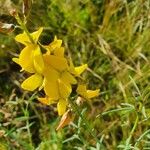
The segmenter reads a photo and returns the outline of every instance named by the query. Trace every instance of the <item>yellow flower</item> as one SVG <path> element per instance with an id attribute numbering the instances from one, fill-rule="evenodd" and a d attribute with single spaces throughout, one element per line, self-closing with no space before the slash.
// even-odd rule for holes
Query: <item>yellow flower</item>
<path id="1" fill-rule="evenodd" d="M 53 53 L 56 57 L 57 56 L 63 57 L 64 55 L 64 49 L 65 48 L 61 47 L 62 43 L 62 40 L 58 39 L 56 38 L 58 37 L 55 37 L 53 42 L 52 42 L 48 45 L 44 46 L 44 47 L 49 53 Z"/>
<path id="2" fill-rule="evenodd" d="M 21 52 L 19 56 L 19 58 L 13 58 L 13 61 L 20 65 L 22 68 L 22 70 L 24 70 L 30 73 L 36 73 L 34 72 L 42 73 L 44 68 L 44 63 L 42 54 L 39 46 L 38 45 L 34 45 L 32 44 L 27 46 L 21 51 Z"/>
<path id="3" fill-rule="evenodd" d="M 13 58 L 13 61 L 20 65 L 22 68 L 22 70 L 24 70 L 30 73 L 34 73 L 36 72 L 41 74 L 43 72 L 44 66 L 43 58 L 39 45 L 37 43 L 40 35 L 43 30 L 42 26 L 38 31 L 31 33 L 30 35 L 32 38 L 34 42 L 34 43 L 31 42 L 29 37 L 25 32 L 16 36 L 15 39 L 17 41 L 25 45 L 26 46 L 21 52 L 19 56 L 19 58 Z"/>
<path id="4" fill-rule="evenodd" d="M 44 54 L 43 56 L 45 63 L 53 68 L 58 71 L 61 72 L 69 68 L 68 67 L 67 59 L 63 57 L 53 56 L 55 55 Z"/>
<path id="5" fill-rule="evenodd" d="M 86 85 L 82 84 L 83 85 L 78 85 L 77 90 L 76 90 L 78 94 L 82 96 L 87 99 L 93 98 L 99 95 L 99 91 L 101 91 L 99 89 L 95 90 L 88 90 L 86 89 Z"/>
<path id="6" fill-rule="evenodd" d="M 38 100 L 42 103 L 46 105 L 50 105 L 56 103 L 57 103 L 57 108 L 59 116 L 63 115 L 66 111 L 68 103 L 67 99 L 60 99 L 57 101 L 52 100 L 52 99 L 47 96 L 44 98 L 38 98 Z"/>
<path id="7" fill-rule="evenodd" d="M 74 67 L 72 60 L 70 58 L 69 64 L 70 62 L 69 68 L 69 72 L 76 76 L 80 76 L 80 74 L 82 74 L 86 69 L 88 67 L 87 64 L 82 65 L 77 67 Z"/>
<path id="8" fill-rule="evenodd" d="M 15 39 L 16 41 L 21 43 L 25 45 L 26 46 L 32 43 L 32 44 L 36 44 L 38 41 L 39 37 L 43 30 L 42 26 L 41 28 L 38 28 L 40 29 L 30 34 L 31 38 L 33 39 L 34 43 L 31 42 L 29 36 L 25 33 L 27 32 L 23 32 L 23 33 L 16 36 Z"/>
<path id="9" fill-rule="evenodd" d="M 44 68 L 44 63 L 42 54 L 39 46 L 37 45 L 29 45 L 25 47 L 21 52 L 19 56 L 19 58 L 14 58 L 13 60 L 17 63 L 22 67 L 22 70 L 24 70 L 30 73 L 35 73 L 28 78 L 22 83 L 21 87 L 26 90 L 32 91 L 41 86 L 43 82 L 43 78 L 42 75 Z"/>
<path id="10" fill-rule="evenodd" d="M 59 116 L 63 115 L 66 111 L 66 106 L 67 108 L 68 103 L 67 99 L 59 99 L 58 103 L 57 104 L 57 108 Z"/>
<path id="11" fill-rule="evenodd" d="M 33 91 L 37 88 L 41 86 L 43 82 L 43 77 L 40 75 L 36 73 L 35 74 L 30 76 L 30 77 L 25 80 L 24 81 L 21 85 L 22 88 L 29 91 Z"/>

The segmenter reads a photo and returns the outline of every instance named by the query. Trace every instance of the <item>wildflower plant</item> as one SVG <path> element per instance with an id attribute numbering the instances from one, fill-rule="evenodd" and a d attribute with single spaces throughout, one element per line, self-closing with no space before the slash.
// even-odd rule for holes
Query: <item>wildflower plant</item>
<path id="1" fill-rule="evenodd" d="M 20 28 L 24 31 L 22 33 L 17 35 L 15 38 L 16 41 L 24 45 L 24 47 L 17 58 L 13 58 L 13 61 L 21 67 L 21 71 L 27 72 L 30 76 L 26 79 L 25 79 L 21 85 L 22 88 L 27 91 L 44 90 L 45 97 L 38 97 L 38 100 L 42 103 L 46 105 L 50 105 L 56 103 L 59 116 L 63 115 L 66 111 L 71 109 L 70 98 L 71 93 L 76 93 L 76 95 L 88 100 L 99 95 L 99 89 L 95 90 L 87 90 L 86 87 L 85 80 L 81 77 L 82 73 L 86 70 L 88 64 L 84 64 L 80 66 L 75 67 L 72 61 L 71 57 L 65 56 L 65 49 L 62 45 L 62 40 L 55 37 L 53 41 L 47 45 L 43 45 L 43 44 L 39 42 L 39 38 L 44 28 L 41 27 L 36 31 L 32 33 L 29 32 L 26 26 L 26 22 L 20 18 L 18 14 L 14 14 Z M 75 91 L 71 88 L 74 84 L 77 87 Z"/>

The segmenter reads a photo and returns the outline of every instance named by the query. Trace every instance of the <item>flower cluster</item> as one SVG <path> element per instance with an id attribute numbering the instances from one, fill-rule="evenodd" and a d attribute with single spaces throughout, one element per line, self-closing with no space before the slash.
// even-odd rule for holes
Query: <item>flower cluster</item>
<path id="1" fill-rule="evenodd" d="M 32 75 L 26 79 L 21 85 L 22 88 L 26 90 L 33 91 L 37 89 L 38 88 L 39 90 L 44 89 L 45 94 L 46 96 L 42 98 L 38 98 L 39 101 L 47 105 L 54 104 L 52 103 L 57 103 L 57 107 L 58 113 L 59 115 L 63 115 L 65 112 L 68 105 L 68 99 L 72 91 L 72 85 L 77 84 L 78 84 L 78 86 L 76 92 L 81 96 L 87 99 L 93 98 L 99 94 L 99 90 L 88 90 L 86 89 L 86 85 L 80 84 L 78 82 L 78 78 L 87 67 L 87 64 L 82 65 L 75 68 L 71 60 L 72 59 L 67 59 L 64 54 L 64 47 L 62 47 L 62 40 L 58 39 L 55 37 L 53 42 L 52 42 L 48 45 L 43 45 L 39 43 L 38 39 L 44 28 L 40 28 L 39 30 L 30 34 L 31 33 L 28 34 L 25 32 L 16 36 L 15 39 L 18 42 L 22 43 L 25 47 L 21 52 L 18 58 L 13 58 L 13 61 L 20 65 L 22 69 L 20 70 L 28 72 Z M 42 52 L 41 49 L 45 49 L 45 52 Z"/>

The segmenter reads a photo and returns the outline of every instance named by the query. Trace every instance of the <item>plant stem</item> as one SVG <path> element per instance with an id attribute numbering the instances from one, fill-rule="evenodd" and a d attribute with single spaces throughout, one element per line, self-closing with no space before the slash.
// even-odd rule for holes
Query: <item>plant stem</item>
<path id="1" fill-rule="evenodd" d="M 77 104 L 76 104 L 71 100 L 69 101 L 72 107 L 77 114 L 81 117 L 84 122 L 86 126 L 87 130 L 96 141 L 98 143 L 101 145 L 101 144 L 94 131 L 94 129 L 91 129 L 91 128 L 88 122 L 83 116 L 80 112 L 78 108 Z"/>
<path id="2" fill-rule="evenodd" d="M 129 137 L 126 142 L 125 149 L 126 150 L 128 150 L 128 145 L 129 145 L 134 132 L 138 124 L 139 118 L 138 113 L 133 127 L 130 133 Z"/>
<path id="3" fill-rule="evenodd" d="M 29 38 L 32 44 L 34 44 L 35 43 L 27 28 L 25 24 L 20 18 L 18 14 L 17 13 L 16 17 L 15 17 L 18 23 L 19 25 L 20 23 L 21 28 L 22 28 Z"/>

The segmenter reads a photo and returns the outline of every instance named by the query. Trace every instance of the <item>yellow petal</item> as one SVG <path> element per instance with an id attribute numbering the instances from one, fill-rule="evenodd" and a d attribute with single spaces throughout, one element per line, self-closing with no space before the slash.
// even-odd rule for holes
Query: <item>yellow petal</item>
<path id="1" fill-rule="evenodd" d="M 46 55 L 45 53 L 44 58 L 45 63 L 51 66 L 55 69 L 59 71 L 62 71 L 68 68 L 67 60 L 64 58 L 59 57 L 51 55 Z"/>
<path id="2" fill-rule="evenodd" d="M 60 97 L 64 99 L 68 98 L 72 91 L 71 85 L 62 81 L 60 78 L 58 81 L 59 85 L 59 89 Z"/>
<path id="3" fill-rule="evenodd" d="M 48 97 L 44 97 L 46 98 L 38 98 L 38 100 L 42 103 L 46 105 L 49 105 L 54 103 L 56 102 L 52 99 Z"/>
<path id="4" fill-rule="evenodd" d="M 58 100 L 59 98 L 58 84 L 57 81 L 53 81 L 45 80 L 44 90 L 47 96 L 48 95 L 51 99 Z"/>
<path id="5" fill-rule="evenodd" d="M 30 40 L 29 38 L 24 31 L 23 33 L 16 36 L 15 39 L 16 41 L 21 43 L 25 45 L 27 45 L 32 42 Z"/>
<path id="6" fill-rule="evenodd" d="M 56 48 L 54 51 L 54 55 L 60 57 L 64 57 L 64 47 L 58 47 L 60 48 Z"/>
<path id="7" fill-rule="evenodd" d="M 61 47 L 62 41 L 63 40 L 57 40 L 57 38 L 55 37 L 53 42 L 52 42 L 48 45 L 44 46 L 45 49 L 50 52 L 54 52 L 54 50 Z M 62 48 L 61 50 L 63 50 Z"/>
<path id="8" fill-rule="evenodd" d="M 30 45 L 26 47 L 21 51 L 19 58 L 19 63 L 22 68 L 26 71 L 32 73 L 36 72 L 35 71 L 33 64 L 33 51 L 35 48 L 35 46 L 34 45 Z"/>
<path id="9" fill-rule="evenodd" d="M 75 71 L 77 76 L 78 76 L 83 72 L 84 72 L 87 67 L 87 64 L 84 64 L 84 65 L 77 67 L 75 67 Z"/>
<path id="10" fill-rule="evenodd" d="M 52 41 L 49 45 L 53 50 L 56 48 L 60 48 L 62 44 L 62 40 L 58 40 L 55 36 L 53 43 Z"/>
<path id="11" fill-rule="evenodd" d="M 69 72 L 75 75 L 75 76 L 79 76 L 82 72 L 84 72 L 87 67 L 87 64 L 82 65 L 77 67 L 74 67 L 74 65 L 72 61 L 72 59 L 70 59 L 69 62 Z"/>
<path id="12" fill-rule="evenodd" d="M 58 100 L 59 98 L 59 94 L 58 83 L 59 73 L 55 70 L 51 68 L 46 68 L 44 72 L 45 81 L 44 82 L 44 90 L 47 96 L 48 95 L 51 99 Z"/>
<path id="13" fill-rule="evenodd" d="M 61 76 L 61 80 L 64 80 L 62 81 L 68 83 L 73 84 L 77 84 L 77 80 L 67 71 L 64 71 Z"/>
<path id="14" fill-rule="evenodd" d="M 13 61 L 19 65 L 19 58 L 12 58 Z"/>
<path id="15" fill-rule="evenodd" d="M 76 74 L 74 65 L 71 58 L 69 60 L 69 72 L 73 74 Z"/>
<path id="16" fill-rule="evenodd" d="M 27 34 L 24 32 L 23 33 L 16 36 L 15 39 L 16 41 L 21 43 L 25 45 L 31 44 L 32 43 L 29 38 Z M 39 30 L 34 32 L 30 34 L 33 39 L 34 43 L 37 43 L 38 39 L 40 35 L 43 30 L 42 26 Z"/>
<path id="17" fill-rule="evenodd" d="M 99 91 L 101 90 L 97 89 L 99 90 L 87 90 L 87 96 L 89 99 L 95 97 L 99 96 Z"/>
<path id="18" fill-rule="evenodd" d="M 60 99 L 58 103 L 57 104 L 57 108 L 59 116 L 63 115 L 65 113 L 66 109 L 68 103 L 66 99 Z"/>
<path id="19" fill-rule="evenodd" d="M 77 90 L 76 90 L 78 94 L 86 98 L 87 96 L 86 89 L 86 85 L 78 85 Z"/>
<path id="20" fill-rule="evenodd" d="M 38 45 L 34 51 L 33 57 L 34 63 L 34 67 L 37 72 L 41 74 L 43 73 L 44 67 L 44 63 L 42 54 L 39 46 Z"/>
<path id="21" fill-rule="evenodd" d="M 89 99 L 95 97 L 99 95 L 99 89 L 95 90 L 88 90 L 86 89 L 86 85 L 82 84 L 84 85 L 78 85 L 78 87 L 76 91 L 77 91 L 77 93 L 85 98 Z"/>
<path id="22" fill-rule="evenodd" d="M 39 87 L 40 85 L 41 87 L 41 85 L 43 81 L 43 80 L 42 76 L 38 74 L 35 74 L 31 76 L 24 81 L 21 85 L 22 88 L 26 90 L 32 91 Z"/>
<path id="23" fill-rule="evenodd" d="M 31 34 L 31 35 L 35 43 L 37 43 L 40 35 L 41 35 L 42 31 L 43 31 L 43 27 L 41 27 L 36 31 Z"/>

